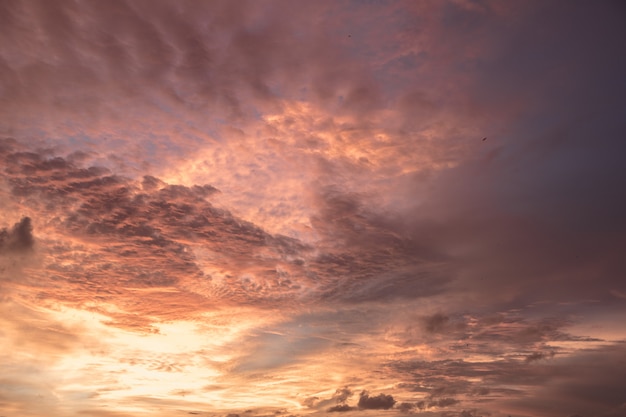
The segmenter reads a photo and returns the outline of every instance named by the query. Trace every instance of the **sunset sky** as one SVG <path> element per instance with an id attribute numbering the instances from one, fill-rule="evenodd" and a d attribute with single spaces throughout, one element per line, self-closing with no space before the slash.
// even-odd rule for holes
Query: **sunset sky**
<path id="1" fill-rule="evenodd" d="M 622 1 L 503 1 L 71 0 L 0 0 L 0 417 L 375 417 L 626 417 L 626 7 Z"/>

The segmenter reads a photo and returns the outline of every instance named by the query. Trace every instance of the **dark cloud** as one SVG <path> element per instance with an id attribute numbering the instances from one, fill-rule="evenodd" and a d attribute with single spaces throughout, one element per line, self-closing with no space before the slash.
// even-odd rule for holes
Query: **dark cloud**
<path id="1" fill-rule="evenodd" d="M 559 408 L 565 413 L 610 413 L 625 402 L 624 394 L 616 387 L 621 387 L 625 376 L 620 367 L 625 353 L 623 343 L 613 343 L 602 347 L 583 350 L 565 356 L 555 355 L 550 361 L 518 359 L 484 361 L 475 363 L 449 360 L 428 362 L 398 363 L 390 365 L 416 382 L 414 392 L 426 391 L 427 397 L 422 403 L 422 408 L 451 406 L 462 400 L 478 395 L 489 399 L 507 403 L 524 410 L 531 415 L 542 415 L 555 407 Z M 535 387 L 539 390 L 530 397 L 523 393 L 530 387 Z M 469 381 L 480 379 L 480 384 Z M 553 356 L 545 353 L 545 357 Z"/>
<path id="2" fill-rule="evenodd" d="M 396 407 L 399 411 L 403 413 L 407 413 L 417 407 L 416 403 L 404 402 L 399 403 Z"/>
<path id="3" fill-rule="evenodd" d="M 327 412 L 344 412 L 351 411 L 356 409 L 356 407 L 353 407 L 346 404 L 341 404 L 328 408 Z"/>
<path id="4" fill-rule="evenodd" d="M 549 351 L 551 352 L 534 352 L 525 358 L 526 362 L 531 362 L 554 357 L 556 353 L 553 351 Z"/>
<path id="5" fill-rule="evenodd" d="M 34 246 L 34 240 L 32 223 L 30 217 L 24 217 L 10 229 L 4 228 L 0 230 L 0 253 L 5 252 L 23 252 L 32 250 Z"/>
<path id="6" fill-rule="evenodd" d="M 450 320 L 448 316 L 438 313 L 432 316 L 424 318 L 424 325 L 427 332 L 434 333 L 438 333 L 443 331 L 447 326 Z"/>
<path id="7" fill-rule="evenodd" d="M 392 408 L 396 402 L 392 395 L 380 394 L 376 396 L 370 396 L 367 391 L 363 391 L 360 393 L 359 400 L 357 406 L 361 409 L 382 409 L 386 410 Z"/>

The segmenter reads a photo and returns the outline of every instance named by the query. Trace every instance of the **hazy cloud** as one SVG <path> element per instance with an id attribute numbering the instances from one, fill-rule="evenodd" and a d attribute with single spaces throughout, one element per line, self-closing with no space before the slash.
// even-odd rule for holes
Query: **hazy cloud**
<path id="1" fill-rule="evenodd" d="M 347 386 L 342 388 L 337 389 L 335 393 L 332 398 L 339 404 L 342 404 L 346 402 L 349 398 L 353 396 L 354 393 Z"/>
<path id="2" fill-rule="evenodd" d="M 459 400 L 452 398 L 442 398 L 432 401 L 428 402 L 428 407 L 441 407 L 439 408 L 447 407 L 453 405 L 454 405 L 460 402 Z"/>

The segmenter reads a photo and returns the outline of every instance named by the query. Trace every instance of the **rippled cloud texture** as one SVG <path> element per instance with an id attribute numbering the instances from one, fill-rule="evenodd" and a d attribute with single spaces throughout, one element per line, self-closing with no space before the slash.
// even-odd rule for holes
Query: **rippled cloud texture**
<path id="1" fill-rule="evenodd" d="M 323 416 L 536 417 L 616 417 L 626 415 L 626 77 L 626 7 L 612 1 L 282 1 L 0 0 L 0 415 L 7 417 Z"/>

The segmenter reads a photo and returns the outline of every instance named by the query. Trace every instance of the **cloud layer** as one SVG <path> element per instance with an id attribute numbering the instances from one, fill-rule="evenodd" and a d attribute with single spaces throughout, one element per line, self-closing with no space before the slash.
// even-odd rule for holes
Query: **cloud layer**
<path id="1" fill-rule="evenodd" d="M 13 1 L 0 2 L 0 369 L 0 412 L 4 415 L 98 416 L 165 415 L 255 416 L 421 414 L 440 417 L 619 416 L 624 412 L 624 348 L 626 213 L 625 143 L 624 10 L 616 3 L 567 2 L 508 4 L 487 1 L 195 2 L 139 1 Z"/>

